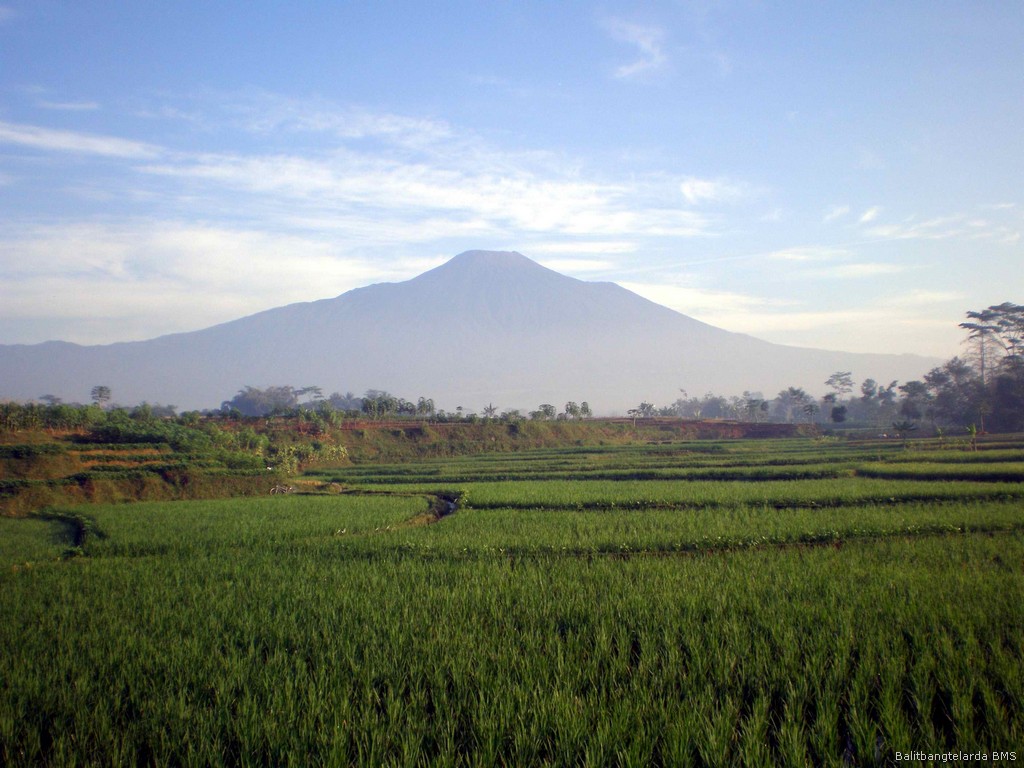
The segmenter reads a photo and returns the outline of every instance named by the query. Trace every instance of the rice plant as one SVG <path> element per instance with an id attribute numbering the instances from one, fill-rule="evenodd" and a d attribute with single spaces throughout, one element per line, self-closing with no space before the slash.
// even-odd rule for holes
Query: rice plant
<path id="1" fill-rule="evenodd" d="M 840 478 L 784 481 L 540 480 L 373 484 L 379 493 L 274 496 L 265 498 L 60 508 L 38 519 L 0 521 L 0 763 L 13 766 L 58 765 L 886 765 L 898 751 L 1017 748 L 1024 740 L 1024 515 L 1015 483 Z M 579 461 L 573 451 L 476 461 L 480 478 L 513 462 L 528 470 L 555 460 Z M 642 450 L 597 452 L 604 470 L 643 468 Z M 760 456 L 773 445 L 721 444 L 696 458 Z M 440 490 L 466 495 L 453 515 L 429 516 Z M 806 456 L 806 444 L 780 443 L 775 457 Z M 652 464 L 681 458 L 666 446 L 652 446 Z M 65 552 L 74 529 L 77 552 Z"/>

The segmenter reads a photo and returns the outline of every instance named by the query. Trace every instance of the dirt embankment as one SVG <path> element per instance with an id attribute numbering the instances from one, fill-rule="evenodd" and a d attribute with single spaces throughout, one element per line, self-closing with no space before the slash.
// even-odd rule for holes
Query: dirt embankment
<path id="1" fill-rule="evenodd" d="M 809 426 L 792 424 L 765 424 L 711 420 L 697 421 L 672 418 L 656 418 L 644 419 L 610 418 L 605 419 L 506 422 L 492 421 L 438 423 L 396 420 L 348 422 L 332 431 L 339 444 L 344 445 L 352 462 L 395 461 L 547 448 L 669 442 L 678 440 L 798 437 L 804 434 Z"/>

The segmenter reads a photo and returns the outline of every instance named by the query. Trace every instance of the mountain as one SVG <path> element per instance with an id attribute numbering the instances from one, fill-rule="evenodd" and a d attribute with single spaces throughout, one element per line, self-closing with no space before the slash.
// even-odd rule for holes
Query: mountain
<path id="1" fill-rule="evenodd" d="M 287 305 L 198 331 L 164 336 L 147 341 L 84 346 L 63 342 L 0 346 L 0 397 L 26 401 L 49 393 L 70 401 L 85 400 L 94 384 L 110 386 L 115 401 L 132 405 L 143 400 L 191 408 L 215 408 L 244 386 L 319 385 L 325 392 L 382 389 L 404 398 L 432 397 L 440 408 L 478 410 L 490 403 L 502 408 L 534 409 L 543 402 L 588 401 L 597 414 L 623 412 L 644 399 L 662 405 L 676 400 L 680 387 L 697 396 L 709 391 L 727 395 L 759 390 L 770 396 L 791 385 L 819 392 L 831 372 L 850 369 L 858 380 L 870 377 L 882 382 L 918 378 L 940 361 L 917 356 L 843 353 L 777 345 L 711 326 L 649 301 L 613 283 L 587 282 L 564 276 L 514 252 L 469 251 L 409 281 L 361 287 L 331 299 Z"/>

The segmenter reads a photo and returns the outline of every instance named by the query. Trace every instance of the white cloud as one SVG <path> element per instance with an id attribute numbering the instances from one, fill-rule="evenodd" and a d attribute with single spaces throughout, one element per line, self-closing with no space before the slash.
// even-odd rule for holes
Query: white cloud
<path id="1" fill-rule="evenodd" d="M 766 258 L 779 261 L 804 262 L 814 262 L 827 261 L 847 256 L 849 252 L 844 249 L 818 246 L 799 246 L 766 253 Z"/>
<path id="2" fill-rule="evenodd" d="M 918 306 L 923 307 L 933 307 L 941 303 L 962 302 L 967 298 L 962 292 L 954 291 L 936 291 L 912 290 L 904 293 L 900 296 L 900 305 L 904 307 Z"/>
<path id="3" fill-rule="evenodd" d="M 660 69 L 666 64 L 667 58 L 663 50 L 664 30 L 658 27 L 635 24 L 618 19 L 610 19 L 603 24 L 614 39 L 635 46 L 638 50 L 639 58 L 632 62 L 615 68 L 614 76 L 618 79 L 628 79 Z"/>
<path id="4" fill-rule="evenodd" d="M 647 283 L 623 281 L 615 281 L 623 287 L 655 302 L 689 315 L 698 316 L 702 319 L 711 316 L 734 313 L 745 314 L 757 309 L 784 303 L 755 296 L 733 292 L 706 289 L 693 286 L 669 283 Z"/>
<path id="5" fill-rule="evenodd" d="M 849 214 L 851 209 L 848 205 L 834 205 L 825 214 L 823 221 L 825 223 L 830 223 L 839 219 Z"/>
<path id="6" fill-rule="evenodd" d="M 840 264 L 806 274 L 812 274 L 816 276 L 841 279 L 850 279 L 874 277 L 895 274 L 906 271 L 907 266 L 894 264 L 865 262 L 859 263 Z"/>
<path id="7" fill-rule="evenodd" d="M 552 270 L 563 273 L 574 274 L 600 272 L 605 272 L 616 268 L 616 263 L 608 260 L 596 259 L 569 258 L 565 259 L 542 259 L 538 262 Z"/>
<path id="8" fill-rule="evenodd" d="M 287 203 L 296 208 L 344 218 L 358 215 L 377 220 L 400 217 L 406 221 L 403 230 L 414 230 L 423 218 L 454 218 L 459 221 L 471 220 L 490 232 L 537 232 L 598 236 L 646 235 L 696 236 L 708 233 L 710 222 L 704 217 L 657 200 L 658 181 L 634 181 L 628 184 L 581 178 L 578 173 L 551 167 L 547 176 L 539 176 L 512 156 L 480 149 L 467 159 L 461 152 L 433 150 L 431 162 L 396 159 L 387 154 L 342 149 L 317 157 L 284 155 L 266 156 L 209 155 L 141 167 L 145 173 L 206 182 L 271 199 L 278 205 Z"/>
<path id="9" fill-rule="evenodd" d="M 36 126 L 16 124 L 0 121 L 0 144 L 6 143 L 30 147 L 36 149 L 96 155 L 129 159 L 153 159 L 162 153 L 159 148 L 149 144 L 114 137 L 45 128 Z"/>
<path id="10" fill-rule="evenodd" d="M 609 178 L 589 171 L 577 159 L 550 153 L 505 151 L 437 122 L 363 112 L 345 124 L 346 109 L 333 114 L 325 107 L 313 118 L 271 116 L 264 127 L 247 125 L 245 130 L 320 131 L 322 140 L 283 152 L 258 150 L 231 153 L 182 151 L 117 137 L 0 122 L 0 142 L 61 156 L 68 152 L 121 163 L 124 173 L 118 183 L 98 185 L 86 167 L 83 175 L 60 178 L 54 193 L 77 196 L 103 194 L 104 219 L 42 222 L 38 227 L 0 221 L 0 323 L 19 334 L 3 341 L 36 342 L 23 333 L 59 312 L 73 318 L 57 336 L 92 343 L 139 338 L 206 326 L 266 308 L 335 294 L 374 281 L 408 279 L 465 247 L 512 247 L 540 258 L 555 269 L 581 275 L 614 271 L 616 254 L 634 254 L 653 238 L 690 238 L 714 235 L 721 222 L 684 206 L 679 192 L 685 185 L 695 200 L 723 200 L 739 194 L 739 184 L 713 179 L 703 186 L 660 172 Z M 367 258 L 388 250 L 418 258 L 387 268 Z M 131 217 L 117 206 L 126 201 L 155 213 Z"/>
<path id="11" fill-rule="evenodd" d="M 339 107 L 329 101 L 318 99 L 295 99 L 267 93 L 257 93 L 245 99 L 232 101 L 228 112 L 238 116 L 244 129 L 266 135 L 281 132 L 327 133 L 343 140 L 373 139 L 384 140 L 397 145 L 419 148 L 455 138 L 455 132 L 449 124 L 440 120 L 374 111 L 358 106 Z"/>
<path id="12" fill-rule="evenodd" d="M 36 102 L 36 106 L 45 109 L 57 111 L 68 111 L 72 112 L 91 111 L 99 110 L 99 103 L 94 101 L 73 101 L 59 102 L 44 100 Z"/>
<path id="13" fill-rule="evenodd" d="M 900 240 L 946 240 L 953 239 L 988 240 L 1006 243 L 1016 242 L 1020 237 L 1019 231 L 1013 226 L 996 223 L 986 219 L 980 219 L 961 214 L 937 217 L 925 220 L 919 220 L 915 217 L 909 217 L 900 223 L 874 226 L 867 230 L 868 234 L 881 239 Z"/>
<path id="14" fill-rule="evenodd" d="M 544 242 L 530 244 L 530 253 L 581 254 L 615 254 L 634 253 L 638 247 L 635 242 L 625 241 L 569 241 L 565 242 Z"/>
<path id="15" fill-rule="evenodd" d="M 777 343 L 856 352 L 906 352 L 946 357 L 954 351 L 948 318 L 936 314 L 936 307 L 962 300 L 962 296 L 953 292 L 905 291 L 896 299 L 884 296 L 858 307 L 808 310 L 793 302 L 734 292 L 680 285 L 619 282 L 622 286 L 660 304 L 721 328 L 750 335 Z"/>
<path id="16" fill-rule="evenodd" d="M 687 177 L 680 182 L 680 190 L 685 200 L 692 205 L 696 205 L 706 202 L 718 202 L 735 200 L 743 195 L 743 189 L 740 185 L 719 179 L 705 179 L 694 177 Z"/>
<path id="17" fill-rule="evenodd" d="M 366 260 L 354 249 L 348 251 L 322 239 L 183 222 L 126 221 L 32 228 L 0 238 L 0 299 L 5 323 L 25 319 L 84 318 L 91 322 L 63 336 L 68 340 L 84 343 L 104 343 L 204 327 L 275 306 L 336 295 L 367 283 L 407 279 L 440 263 L 444 259 L 400 258 L 384 264 Z"/>
<path id="18" fill-rule="evenodd" d="M 800 263 L 808 266 L 798 267 L 787 273 L 792 278 L 814 278 L 847 279 L 866 278 L 900 273 L 908 269 L 907 265 L 878 262 L 850 262 L 851 252 L 844 248 L 813 246 L 801 246 L 773 252 L 766 255 L 768 260 Z"/>
<path id="19" fill-rule="evenodd" d="M 864 211 L 859 220 L 860 224 L 868 223 L 876 219 L 881 210 L 880 207 L 875 206 Z"/>
<path id="20" fill-rule="evenodd" d="M 549 153 L 504 151 L 491 147 L 471 134 L 459 134 L 443 122 L 352 108 L 336 108 L 315 100 L 306 111 L 302 102 L 261 95 L 218 108 L 241 119 L 246 131 L 306 131 L 323 133 L 317 147 L 283 152 L 211 153 L 181 152 L 127 139 L 0 122 L 0 141 L 56 152 L 73 152 L 150 163 L 134 164 L 127 170 L 163 180 L 153 187 L 163 199 L 190 206 L 261 221 L 261 225 L 353 231 L 391 243 L 398 239 L 414 242 L 461 234 L 502 236 L 540 234 L 598 238 L 703 236 L 712 233 L 712 220 L 680 206 L 676 188 L 692 201 L 730 200 L 741 194 L 741 186 L 727 181 L 686 178 L 676 182 L 660 172 L 612 180 L 583 172 L 577 160 Z"/>

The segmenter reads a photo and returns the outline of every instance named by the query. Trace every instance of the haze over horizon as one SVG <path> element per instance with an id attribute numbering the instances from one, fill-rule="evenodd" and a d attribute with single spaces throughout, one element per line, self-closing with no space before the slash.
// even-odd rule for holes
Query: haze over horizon
<path id="1" fill-rule="evenodd" d="M 468 251 L 408 281 L 371 285 L 330 299 L 295 303 L 196 331 L 162 336 L 154 340 L 96 346 L 66 344 L 0 345 L 0 394 L 19 400 L 33 399 L 40 390 L 69 402 L 81 397 L 85 382 L 101 381 L 124 402 L 170 403 L 187 410 L 214 408 L 245 385 L 267 386 L 284 380 L 314 383 L 326 393 L 383 390 L 409 397 L 429 396 L 441 408 L 498 406 L 528 412 L 538 404 L 587 400 L 596 415 L 623 414 L 639 402 L 668 403 L 685 391 L 733 396 L 748 392 L 778 392 L 796 385 L 818 394 L 832 374 L 840 370 L 884 382 L 917 380 L 942 360 L 920 356 L 832 352 L 773 344 L 711 326 L 650 301 L 614 283 L 584 281 L 553 271 L 516 252 Z"/>
<path id="2" fill-rule="evenodd" d="M 0 345 L 56 339 L 90 344 L 142 339 L 199 329 L 289 303 L 333 297 L 360 285 L 409 279 L 467 249 L 514 250 L 575 278 L 613 282 L 705 323 L 782 344 L 851 351 L 949 356 L 959 353 L 965 311 L 1023 299 L 1024 155 L 1018 135 L 1024 113 L 1024 7 L 1014 2 L 839 5 L 736 3 L 475 4 L 183 3 L 156 7 L 124 2 L 0 2 Z"/>

